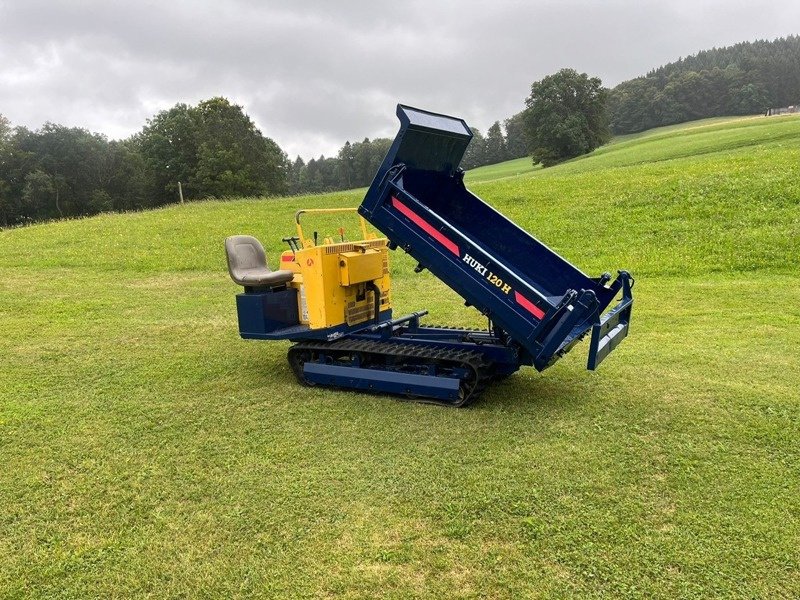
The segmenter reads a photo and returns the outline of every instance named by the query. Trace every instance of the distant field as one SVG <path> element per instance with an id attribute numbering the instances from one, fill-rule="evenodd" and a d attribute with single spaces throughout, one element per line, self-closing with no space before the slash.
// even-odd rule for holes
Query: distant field
<path id="1" fill-rule="evenodd" d="M 470 184 L 495 180 L 507 177 L 514 177 L 532 172 L 542 167 L 532 165 L 532 158 L 526 157 L 469 170 L 464 179 Z"/>
<path id="2" fill-rule="evenodd" d="M 626 267 L 637 277 L 631 335 L 595 373 L 585 371 L 586 343 L 543 374 L 526 369 L 487 391 L 474 408 L 449 410 L 361 394 L 301 388 L 284 361 L 288 344 L 245 342 L 236 335 L 235 292 L 225 270 L 222 240 L 233 233 L 251 233 L 264 241 L 274 263 L 297 207 L 357 206 L 363 191 L 287 199 L 196 203 L 148 212 L 45 224 L 0 233 L 0 597 L 329 597 L 366 598 L 675 597 L 800 598 L 800 117 L 691 123 L 622 139 L 583 158 L 549 169 L 534 169 L 527 158 L 468 172 L 469 187 L 591 275 Z M 483 324 L 451 291 L 427 274 L 414 275 L 410 259 L 395 252 L 392 264 L 396 313 L 428 308 L 430 323 Z"/>

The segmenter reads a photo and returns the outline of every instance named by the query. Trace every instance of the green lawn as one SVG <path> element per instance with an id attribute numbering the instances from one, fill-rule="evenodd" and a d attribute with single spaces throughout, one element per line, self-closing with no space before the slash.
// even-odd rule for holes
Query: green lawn
<path id="1" fill-rule="evenodd" d="M 590 274 L 627 267 L 637 278 L 631 335 L 595 373 L 585 371 L 586 343 L 542 375 L 528 368 L 486 391 L 472 409 L 452 410 L 348 392 L 301 388 L 286 367 L 286 343 L 245 342 L 237 337 L 234 286 L 227 277 L 221 240 L 233 233 L 253 233 L 265 242 L 274 261 L 298 207 L 357 206 L 360 192 L 287 199 L 197 203 L 138 214 L 109 215 L 0 232 L 0 597 L 344 597 L 355 598 L 686 597 L 797 598 L 800 591 L 800 117 L 695 123 L 625 139 L 558 167 L 535 171 L 526 159 L 476 170 L 466 175 L 472 189 Z M 431 324 L 482 325 L 482 319 L 429 274 L 414 275 L 412 260 L 395 252 L 392 265 L 396 313 L 429 308 Z"/>
<path id="2" fill-rule="evenodd" d="M 533 165 L 531 158 L 526 157 L 477 168 L 468 171 L 464 179 L 470 184 L 490 181 L 527 174 L 542 167 Z"/>

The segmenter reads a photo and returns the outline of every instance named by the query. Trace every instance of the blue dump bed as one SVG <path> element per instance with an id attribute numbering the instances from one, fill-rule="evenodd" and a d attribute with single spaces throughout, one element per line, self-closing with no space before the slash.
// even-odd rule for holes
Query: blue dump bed
<path id="1" fill-rule="evenodd" d="M 526 360 L 540 370 L 551 364 L 592 329 L 589 365 L 592 370 L 627 335 L 632 303 L 630 276 L 623 270 L 612 283 L 609 274 L 592 279 L 465 188 L 459 164 L 473 135 L 463 120 L 399 105 L 397 113 L 401 123 L 400 130 L 359 208 L 360 213 L 387 236 L 392 246 L 401 247 L 427 269 L 489 318 L 528 353 Z M 620 291 L 623 297 L 616 307 L 602 315 Z"/>

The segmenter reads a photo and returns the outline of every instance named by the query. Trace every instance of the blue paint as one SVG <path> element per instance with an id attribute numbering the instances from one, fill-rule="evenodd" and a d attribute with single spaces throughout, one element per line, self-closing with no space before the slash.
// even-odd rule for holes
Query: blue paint
<path id="1" fill-rule="evenodd" d="M 459 380 L 451 377 L 441 377 L 362 368 L 318 363 L 314 362 L 304 364 L 304 373 L 307 380 L 318 384 L 335 386 L 374 392 L 382 392 L 394 394 L 437 398 L 443 400 L 457 400 L 459 392 Z"/>
<path id="2" fill-rule="evenodd" d="M 397 114 L 401 123 L 400 130 L 359 208 L 359 213 L 385 234 L 393 246 L 400 247 L 487 317 L 534 358 L 534 365 L 539 371 L 552 364 L 601 321 L 600 316 L 624 286 L 628 297 L 621 302 L 631 304 L 630 276 L 623 270 L 609 286 L 603 277 L 591 278 L 473 194 L 464 186 L 463 173 L 458 167 L 472 135 L 463 120 L 398 105 Z"/>

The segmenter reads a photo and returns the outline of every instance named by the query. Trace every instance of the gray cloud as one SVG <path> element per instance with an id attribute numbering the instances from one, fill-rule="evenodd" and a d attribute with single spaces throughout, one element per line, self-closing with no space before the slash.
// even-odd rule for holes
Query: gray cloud
<path id="1" fill-rule="evenodd" d="M 126 3 L 91 0 L 58 3 L 30 0 L 0 0 L 0 111 L 16 124 L 37 127 L 47 120 L 90 128 L 113 137 L 124 137 L 140 129 L 147 117 L 178 102 L 191 102 L 221 94 L 243 105 L 262 130 L 292 155 L 330 155 L 345 141 L 394 134 L 394 104 L 399 101 L 462 116 L 481 129 L 520 110 L 531 82 L 566 65 L 601 77 L 609 86 L 697 50 L 760 38 L 770 38 L 800 32 L 800 4 L 788 2 L 775 11 L 754 0 L 605 1 L 563 0 L 472 2 L 410 0 L 402 3 L 356 1 L 337 3 L 319 0 L 294 3 L 262 2 L 255 0 L 151 2 Z"/>

